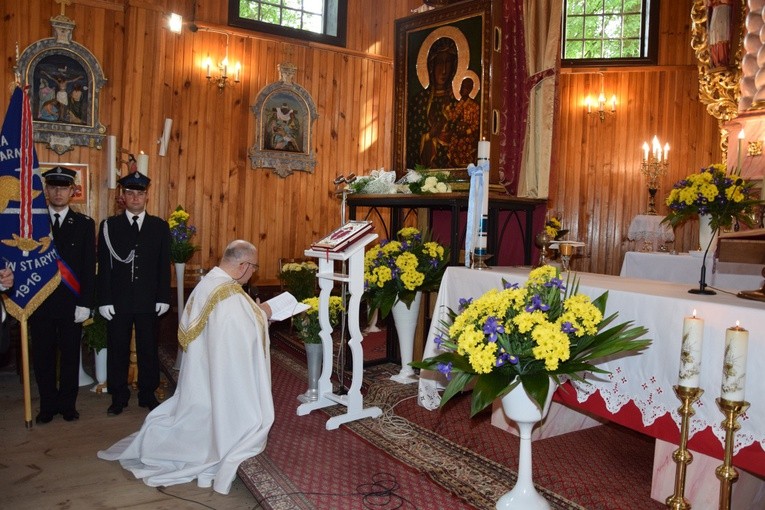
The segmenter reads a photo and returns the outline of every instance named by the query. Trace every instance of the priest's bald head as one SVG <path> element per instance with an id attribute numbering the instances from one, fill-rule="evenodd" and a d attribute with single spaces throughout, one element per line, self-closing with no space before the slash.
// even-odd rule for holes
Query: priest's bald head
<path id="1" fill-rule="evenodd" d="M 249 281 L 255 271 L 259 268 L 258 261 L 258 255 L 256 247 L 247 241 L 243 240 L 235 240 L 228 245 L 225 250 L 220 263 L 220 268 L 239 283 L 243 285 Z"/>

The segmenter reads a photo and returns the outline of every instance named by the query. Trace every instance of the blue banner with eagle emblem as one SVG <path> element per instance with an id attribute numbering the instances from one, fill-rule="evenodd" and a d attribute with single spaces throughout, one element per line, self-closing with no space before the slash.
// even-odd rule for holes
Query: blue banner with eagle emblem
<path id="1" fill-rule="evenodd" d="M 7 311 L 18 320 L 27 319 L 61 282 L 57 262 L 58 256 L 50 235 L 50 220 L 33 140 L 33 127 L 29 97 L 25 90 L 17 87 L 12 96 L 0 134 L 0 258 L 0 263 L 11 268 L 14 274 L 14 286 L 2 295 Z"/>

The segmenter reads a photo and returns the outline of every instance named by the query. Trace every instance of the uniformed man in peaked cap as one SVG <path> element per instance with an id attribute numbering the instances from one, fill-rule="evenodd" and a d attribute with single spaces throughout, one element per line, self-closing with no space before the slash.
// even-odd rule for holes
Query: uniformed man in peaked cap
<path id="1" fill-rule="evenodd" d="M 135 326 L 136 347 L 138 370 L 138 405 L 152 410 L 159 404 L 154 394 L 159 385 L 159 364 L 156 331 L 156 319 L 170 308 L 170 231 L 166 220 L 146 213 L 147 192 L 150 182 L 148 177 L 137 171 L 118 180 L 126 210 L 101 222 L 99 231 L 97 293 L 99 312 L 108 322 L 107 388 L 113 400 L 106 413 L 111 416 L 119 415 L 128 404 L 130 396 L 128 378 L 131 332 Z"/>
<path id="2" fill-rule="evenodd" d="M 79 385 L 79 371 L 81 351 L 82 322 L 88 318 L 92 307 L 95 282 L 95 222 L 89 217 L 70 209 L 70 203 L 75 195 L 75 171 L 69 168 L 58 166 L 43 172 L 45 194 L 51 221 L 51 232 L 56 250 L 60 258 L 59 263 L 60 283 L 30 317 L 31 348 L 33 365 L 40 398 L 40 410 L 36 417 L 36 423 L 41 424 L 50 422 L 56 414 L 61 414 L 66 421 L 76 420 L 80 417 L 76 407 Z"/>

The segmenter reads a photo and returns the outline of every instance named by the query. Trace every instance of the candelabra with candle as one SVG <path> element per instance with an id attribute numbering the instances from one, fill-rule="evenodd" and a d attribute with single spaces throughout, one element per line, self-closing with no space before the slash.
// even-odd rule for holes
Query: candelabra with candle
<path id="1" fill-rule="evenodd" d="M 689 418 L 695 414 L 693 405 L 704 394 L 703 390 L 697 387 L 692 388 L 676 385 L 673 388 L 677 398 L 681 401 L 681 405 L 678 409 L 681 419 L 681 432 L 678 450 L 674 451 L 672 457 L 676 465 L 674 493 L 666 499 L 666 504 L 668 508 L 675 510 L 690 510 L 691 506 L 689 502 L 684 496 L 687 465 L 691 463 L 693 459 L 693 455 L 687 447 L 689 428 Z"/>
<path id="2" fill-rule="evenodd" d="M 740 428 L 737 418 L 747 410 L 750 404 L 744 400 L 749 333 L 737 321 L 735 326 L 726 330 L 721 397 L 715 400 L 724 417 L 722 426 L 725 431 L 724 463 L 716 469 L 716 476 L 720 481 L 719 510 L 731 510 L 732 484 L 736 482 L 739 476 L 737 471 L 732 465 L 733 445 L 735 432 Z"/>
<path id="3" fill-rule="evenodd" d="M 656 215 L 655 202 L 655 197 L 658 190 L 658 181 L 661 176 L 666 175 L 668 168 L 668 161 L 669 143 L 665 144 L 662 148 L 657 136 L 654 136 L 651 149 L 646 141 L 643 145 L 643 159 L 641 165 L 641 171 L 647 178 L 647 185 L 649 193 L 649 201 L 647 215 Z"/>

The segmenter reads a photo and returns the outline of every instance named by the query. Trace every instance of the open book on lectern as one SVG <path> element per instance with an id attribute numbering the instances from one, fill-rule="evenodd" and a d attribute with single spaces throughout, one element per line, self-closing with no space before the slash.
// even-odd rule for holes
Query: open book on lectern
<path id="1" fill-rule="evenodd" d="M 371 221 L 361 220 L 352 220 L 333 231 L 320 240 L 312 244 L 311 248 L 317 250 L 323 250 L 331 252 L 340 252 L 374 229 Z"/>

